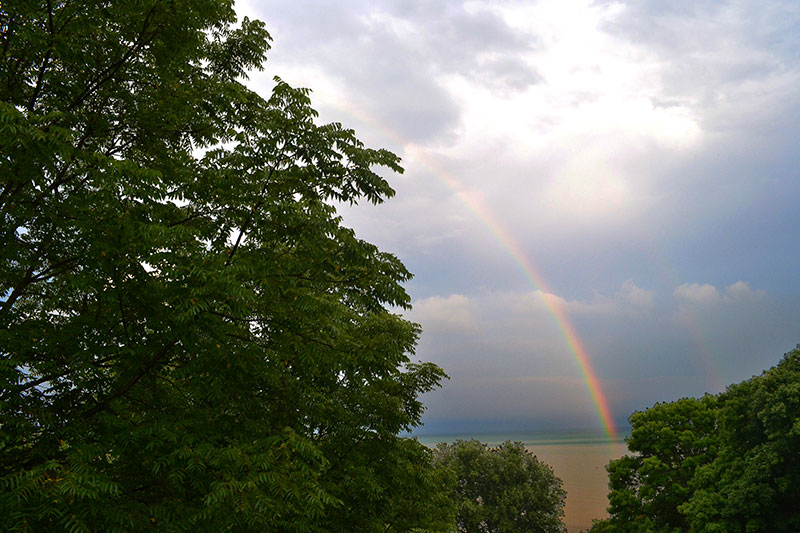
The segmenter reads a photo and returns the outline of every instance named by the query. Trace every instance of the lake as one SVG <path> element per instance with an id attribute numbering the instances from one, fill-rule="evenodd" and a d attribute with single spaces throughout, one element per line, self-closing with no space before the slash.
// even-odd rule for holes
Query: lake
<path id="1" fill-rule="evenodd" d="M 618 458 L 625 454 L 627 450 L 622 438 L 610 443 L 605 435 L 599 433 L 571 432 L 564 433 L 443 435 L 426 435 L 417 437 L 421 443 L 433 447 L 440 442 L 454 442 L 459 439 L 468 440 L 474 438 L 491 446 L 496 446 L 508 440 L 523 442 L 525 447 L 545 463 L 551 466 L 556 474 L 563 482 L 563 486 L 567 493 L 565 505 L 565 523 L 569 533 L 577 533 L 590 527 L 593 519 L 607 517 L 607 474 L 604 467 L 610 460 Z"/>

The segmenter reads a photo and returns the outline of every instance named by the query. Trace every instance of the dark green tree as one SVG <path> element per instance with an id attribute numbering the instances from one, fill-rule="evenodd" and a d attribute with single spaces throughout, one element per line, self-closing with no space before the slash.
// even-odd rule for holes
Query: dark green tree
<path id="1" fill-rule="evenodd" d="M 434 452 L 435 463 L 441 468 L 452 471 L 457 479 L 452 495 L 457 505 L 457 531 L 469 533 L 532 532 L 564 532 L 562 520 L 565 495 L 561 481 L 554 474 L 551 468 L 540 461 L 519 442 L 513 443 L 508 441 L 496 448 L 491 448 L 476 440 L 457 442 L 453 444 L 440 443 Z"/>
<path id="2" fill-rule="evenodd" d="M 609 463 L 609 519 L 595 523 L 592 532 L 754 532 L 758 531 L 791 532 L 800 530 L 800 391 L 800 349 L 787 353 L 781 362 L 761 375 L 731 386 L 722 394 L 661 404 L 631 416 L 632 434 L 626 443 L 634 454 Z"/>
<path id="3" fill-rule="evenodd" d="M 419 327 L 386 310 L 388 306 L 407 307 L 410 300 L 401 284 L 411 276 L 398 259 L 359 239 L 341 224 L 333 203 L 380 202 L 394 194 L 374 166 L 401 172 L 396 155 L 368 148 L 338 124 L 317 125 L 307 92 L 279 81 L 266 100 L 243 85 L 247 69 L 261 68 L 270 39 L 262 23 L 245 19 L 238 23 L 230 0 L 71 0 L 36 2 L 13 0 L 0 3 L 0 382 L 0 530 L 168 531 L 175 530 L 353 531 L 445 529 L 450 519 L 442 474 L 430 470 L 430 453 L 415 441 L 396 436 L 419 423 L 423 408 L 417 395 L 438 385 L 444 374 L 435 364 L 411 362 Z"/>
<path id="4" fill-rule="evenodd" d="M 716 445 L 715 428 L 716 424 L 715 397 L 706 396 L 700 399 L 686 398 L 670 403 L 660 403 L 644 411 L 635 413 L 628 419 L 632 427 L 631 436 L 626 439 L 628 449 L 634 453 L 610 462 L 607 468 L 609 475 L 609 495 L 610 531 L 641 532 L 661 532 L 686 531 L 688 525 L 685 516 L 678 511 L 679 506 L 687 501 L 691 495 L 690 483 L 698 466 L 708 462 Z M 592 531 L 606 531 L 595 526 Z"/>
<path id="5" fill-rule="evenodd" d="M 766 371 L 762 375 L 729 387 L 720 397 L 718 432 L 719 449 L 712 462 L 699 468 L 692 485 L 693 494 L 689 502 L 681 507 L 680 511 L 686 514 L 692 531 L 725 532 L 753 532 L 757 531 L 788 532 L 800 531 L 800 348 L 785 355 L 778 365 Z"/>

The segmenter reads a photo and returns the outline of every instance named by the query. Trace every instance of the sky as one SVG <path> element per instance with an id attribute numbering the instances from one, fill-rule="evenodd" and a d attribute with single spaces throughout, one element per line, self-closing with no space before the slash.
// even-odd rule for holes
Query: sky
<path id="1" fill-rule="evenodd" d="M 404 175 L 384 174 L 398 194 L 383 205 L 339 206 L 345 222 L 363 238 L 398 256 L 416 276 L 407 285 L 414 309 L 404 315 L 424 327 L 414 359 L 437 362 L 450 376 L 441 389 L 423 396 L 427 409 L 421 434 L 578 429 L 624 431 L 628 415 L 661 402 L 719 392 L 770 367 L 800 342 L 800 247 L 800 3 L 792 1 L 481 1 L 239 0 L 237 13 L 265 21 L 274 43 L 264 70 L 250 75 L 249 86 L 267 97 L 276 75 L 293 86 L 309 87 L 321 122 L 341 122 L 369 146 L 388 148 L 403 158 Z"/>

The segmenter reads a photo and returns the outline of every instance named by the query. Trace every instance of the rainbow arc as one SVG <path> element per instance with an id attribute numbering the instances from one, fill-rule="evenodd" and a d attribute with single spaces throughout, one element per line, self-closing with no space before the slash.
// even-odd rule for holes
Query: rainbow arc
<path id="1" fill-rule="evenodd" d="M 427 168 L 460 198 L 464 204 L 488 229 L 499 244 L 513 258 L 516 265 L 533 289 L 540 294 L 549 312 L 553 316 L 570 352 L 579 368 L 595 408 L 599 420 L 608 439 L 612 442 L 616 440 L 616 430 L 610 408 L 601 383 L 593 367 L 590 356 L 565 310 L 563 304 L 548 288 L 543 278 L 537 271 L 516 240 L 510 233 L 482 203 L 465 191 L 457 179 L 439 166 L 419 148 L 406 144 L 407 149 L 415 160 Z"/>
<path id="2" fill-rule="evenodd" d="M 404 147 L 406 153 L 427 169 L 446 186 L 453 191 L 462 202 L 488 229 L 496 241 L 513 258 L 516 265 L 533 289 L 540 294 L 549 312 L 553 316 L 571 354 L 579 368 L 593 403 L 599 421 L 610 443 L 616 441 L 617 433 L 606 395 L 592 364 L 591 358 L 566 312 L 561 301 L 555 297 L 513 236 L 482 203 L 465 191 L 459 180 L 439 165 L 422 149 L 413 143 L 403 139 L 394 131 L 384 126 L 365 113 L 341 102 L 328 102 L 333 106 L 368 124 Z"/>

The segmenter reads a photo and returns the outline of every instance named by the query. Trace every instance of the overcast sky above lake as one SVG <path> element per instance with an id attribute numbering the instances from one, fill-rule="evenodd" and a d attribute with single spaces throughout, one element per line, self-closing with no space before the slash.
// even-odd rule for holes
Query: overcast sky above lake
<path id="1" fill-rule="evenodd" d="M 384 205 L 343 209 L 344 220 L 364 238 L 399 256 L 416 276 L 407 286 L 415 305 L 409 316 L 425 328 L 416 357 L 441 364 L 451 377 L 439 391 L 426 395 L 425 432 L 527 430 L 600 426 L 600 420 L 579 365 L 551 309 L 560 308 L 583 343 L 615 421 L 623 423 L 632 410 L 689 395 L 718 392 L 773 365 L 800 340 L 800 3 L 765 1 L 590 2 L 582 1 L 250 1 L 237 3 L 238 13 L 265 21 L 274 40 L 265 71 L 252 74 L 250 86 L 267 96 L 277 75 L 292 85 L 310 87 L 321 122 L 341 121 L 371 147 L 386 147 L 403 157 L 404 175 L 386 175 L 398 195 Z"/>

